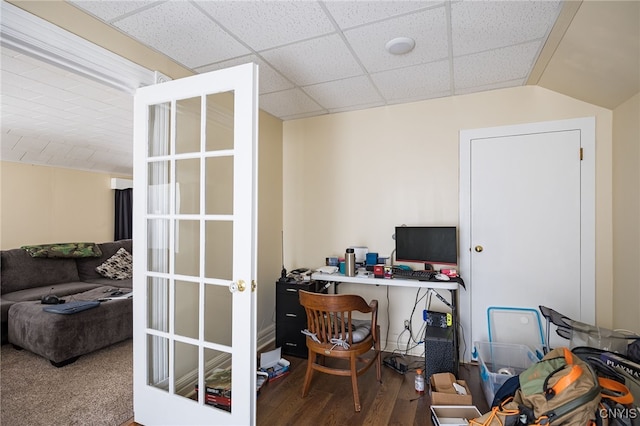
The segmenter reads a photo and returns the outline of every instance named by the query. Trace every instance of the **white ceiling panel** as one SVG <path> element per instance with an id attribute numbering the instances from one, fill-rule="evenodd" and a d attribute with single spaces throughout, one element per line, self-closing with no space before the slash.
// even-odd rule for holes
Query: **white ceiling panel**
<path id="1" fill-rule="evenodd" d="M 113 21 L 114 26 L 158 51 L 163 53 L 189 68 L 193 68 L 247 54 L 251 52 L 221 28 L 192 4 L 185 1 L 169 1 Z"/>
<path id="2" fill-rule="evenodd" d="M 298 85 L 302 86 L 344 78 L 362 74 L 363 70 L 356 61 L 340 36 L 336 35 L 332 35 L 313 39 L 263 52 L 262 56 L 271 64 Z"/>
<path id="3" fill-rule="evenodd" d="M 130 13 L 136 10 L 140 11 L 153 5 L 159 1 L 155 0 L 135 0 L 133 1 L 119 0 L 117 1 L 88 1 L 82 2 L 82 8 L 88 12 L 101 18 L 106 21 L 110 21 L 114 19 Z"/>
<path id="4" fill-rule="evenodd" d="M 46 146 L 43 151 L 43 153 L 52 156 L 56 155 L 65 156 L 71 150 L 72 146 L 66 143 L 50 141 Z"/>
<path id="5" fill-rule="evenodd" d="M 333 110 L 346 107 L 350 105 L 368 105 L 376 103 L 381 103 L 383 100 L 375 87 L 367 76 L 359 76 L 355 77 L 318 84 L 304 87 L 304 91 L 317 101 L 320 105 L 326 109 Z"/>
<path id="6" fill-rule="evenodd" d="M 427 64 L 414 66 L 400 69 L 372 74 L 371 77 L 374 82 L 386 99 L 394 100 L 411 99 L 418 97 L 430 98 L 450 90 L 450 73 L 448 61 L 440 61 Z"/>
<path id="7" fill-rule="evenodd" d="M 259 51 L 328 34 L 335 31 L 334 26 L 317 2 L 301 1 L 198 1 L 197 4 L 201 7 L 214 19 L 223 25 L 225 29 L 240 39 L 255 51 Z"/>
<path id="8" fill-rule="evenodd" d="M 326 111 L 307 95 L 299 89 L 290 89 L 285 91 L 261 95 L 259 98 L 260 105 L 263 106 L 265 110 L 278 117 L 283 116 L 289 116 L 314 112 L 321 112 Z"/>
<path id="9" fill-rule="evenodd" d="M 345 29 L 372 22 L 379 21 L 417 11 L 425 8 L 444 4 L 444 1 L 343 1 L 327 1 L 323 3 L 341 28 Z"/>
<path id="10" fill-rule="evenodd" d="M 465 88 L 481 86 L 495 83 L 520 79 L 520 81 L 525 80 L 533 64 L 527 62 L 532 60 L 540 47 L 540 42 L 532 42 L 462 57 L 454 59 L 454 75 L 456 87 Z"/>
<path id="11" fill-rule="evenodd" d="M 345 36 L 356 54 L 369 73 L 385 70 L 405 67 L 444 59 L 448 57 L 448 47 L 446 15 L 444 6 L 369 25 L 359 27 L 352 30 L 345 31 Z M 416 44 L 412 52 L 401 55 L 393 55 L 385 50 L 385 46 L 388 41 L 398 37 L 408 37 L 413 39 Z"/>
<path id="12" fill-rule="evenodd" d="M 227 68 L 252 62 L 258 64 L 259 68 L 259 90 L 260 94 L 269 93 L 293 88 L 294 84 L 289 81 L 285 78 L 266 62 L 256 55 L 250 55 L 195 69 L 199 73 L 203 73 Z"/>
<path id="13" fill-rule="evenodd" d="M 451 4 L 452 46 L 454 56 L 458 56 L 500 48 L 546 37 L 557 17 L 562 3 L 557 1 L 465 1 Z"/>

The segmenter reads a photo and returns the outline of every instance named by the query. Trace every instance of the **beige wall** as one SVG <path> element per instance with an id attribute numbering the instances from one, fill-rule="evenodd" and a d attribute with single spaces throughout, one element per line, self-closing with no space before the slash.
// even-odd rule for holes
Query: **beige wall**
<path id="1" fill-rule="evenodd" d="M 597 322 L 605 327 L 612 324 L 612 292 L 611 176 L 612 114 L 610 110 L 594 106 L 536 86 L 523 87 L 317 117 L 284 122 L 284 167 L 283 171 L 285 244 L 288 267 L 316 267 L 322 264 L 326 256 L 343 253 L 348 245 L 363 245 L 388 256 L 395 246 L 391 236 L 397 224 L 458 224 L 459 130 L 591 116 L 596 116 L 596 168 Z M 414 290 L 394 288 L 390 304 L 389 344 L 393 343 L 413 305 Z M 386 289 L 358 287 L 358 292 L 379 299 L 386 311 Z"/>
<path id="2" fill-rule="evenodd" d="M 0 224 L 0 248 L 5 249 L 16 248 L 26 244 L 37 244 L 82 241 L 99 242 L 112 241 L 114 236 L 114 191 L 110 187 L 112 177 L 123 177 L 114 175 L 8 162 L 0 162 L 1 187 Z"/>
<path id="3" fill-rule="evenodd" d="M 283 121 L 261 111 L 259 117 L 258 178 L 258 284 L 257 288 L 258 300 L 258 318 L 257 322 L 258 338 L 258 347 L 271 342 L 275 337 L 275 281 L 280 277 L 283 218 L 282 210 L 283 206 L 282 188 L 283 170 L 282 151 Z"/>
<path id="4" fill-rule="evenodd" d="M 613 273 L 614 280 L 613 323 L 615 327 L 640 332 L 640 277 L 640 137 L 640 93 L 636 95 L 614 110 L 613 131 Z"/>

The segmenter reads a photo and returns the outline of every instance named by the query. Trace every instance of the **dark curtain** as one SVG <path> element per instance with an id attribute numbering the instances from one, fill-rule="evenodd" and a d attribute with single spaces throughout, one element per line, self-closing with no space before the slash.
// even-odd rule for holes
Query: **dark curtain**
<path id="1" fill-rule="evenodd" d="M 132 204 L 133 196 L 132 189 L 125 189 L 123 190 L 115 190 L 115 226 L 114 241 L 125 239 L 132 239 Z"/>

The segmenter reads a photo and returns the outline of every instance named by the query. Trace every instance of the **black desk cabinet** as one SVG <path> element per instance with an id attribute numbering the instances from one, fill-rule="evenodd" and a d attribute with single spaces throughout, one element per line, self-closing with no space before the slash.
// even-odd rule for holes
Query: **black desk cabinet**
<path id="1" fill-rule="evenodd" d="M 303 290 L 313 292 L 318 292 L 325 284 L 318 281 L 282 281 L 280 280 L 276 282 L 276 347 L 280 347 L 282 354 L 290 355 L 302 358 L 307 358 L 308 353 L 305 341 L 306 336 L 300 332 L 307 328 L 306 314 L 303 307 L 300 305 L 298 291 Z M 322 292 L 327 292 L 323 288 Z"/>

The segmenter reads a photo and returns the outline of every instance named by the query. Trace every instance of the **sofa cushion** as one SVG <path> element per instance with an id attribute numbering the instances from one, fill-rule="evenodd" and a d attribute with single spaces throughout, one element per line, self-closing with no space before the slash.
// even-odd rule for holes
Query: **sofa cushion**
<path id="1" fill-rule="evenodd" d="M 127 279 L 132 277 L 132 257 L 130 253 L 122 247 L 116 253 L 99 266 L 96 269 L 98 273 L 107 278 L 118 280 Z"/>
<path id="2" fill-rule="evenodd" d="M 48 288 L 55 284 L 79 281 L 78 271 L 76 265 L 76 259 L 60 258 L 33 258 L 24 249 L 12 249 L 0 251 L 1 275 L 1 283 L 0 287 L 2 295 L 12 292 L 31 288 L 44 287 Z"/>
<path id="3" fill-rule="evenodd" d="M 111 242 L 98 243 L 98 246 L 102 252 L 102 256 L 98 258 L 81 258 L 75 259 L 77 266 L 78 273 L 80 281 L 90 281 L 98 279 L 104 279 L 104 277 L 97 272 L 96 268 L 102 264 L 113 255 L 122 247 L 130 253 L 133 253 L 132 248 L 132 242 L 131 238 L 126 240 L 122 240 Z"/>
<path id="4" fill-rule="evenodd" d="M 95 283 L 89 283 L 77 281 L 72 282 L 63 283 L 35 288 L 31 288 L 3 294 L 1 299 L 15 302 L 32 301 L 39 301 L 44 296 L 49 294 L 61 297 L 75 294 L 91 290 L 102 286 L 101 284 Z"/>
<path id="5" fill-rule="evenodd" d="M 0 318 L 2 323 L 6 322 L 8 317 L 8 313 L 10 306 L 17 302 L 11 301 L 3 298 L 1 299 L 0 300 Z M 5 336 L 3 334 L 2 338 L 4 342 Z"/>

